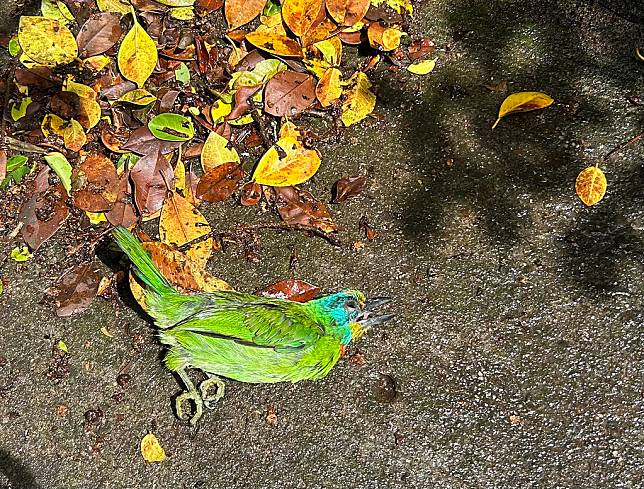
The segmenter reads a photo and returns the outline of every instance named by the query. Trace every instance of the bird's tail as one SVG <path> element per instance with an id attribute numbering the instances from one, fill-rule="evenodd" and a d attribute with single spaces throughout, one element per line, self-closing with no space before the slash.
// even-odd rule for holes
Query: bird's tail
<path id="1" fill-rule="evenodd" d="M 146 311 L 154 318 L 157 326 L 164 329 L 170 327 L 194 313 L 199 304 L 196 296 L 185 295 L 176 290 L 170 282 L 163 276 L 139 241 L 126 229 L 120 226 L 111 231 L 118 245 L 133 263 L 136 276 L 142 281 L 146 292 L 145 298 L 147 307 Z"/>
<path id="2" fill-rule="evenodd" d="M 112 232 L 114 238 L 121 249 L 128 257 L 133 264 L 136 276 L 142 280 L 145 285 L 146 290 L 157 295 L 176 294 L 176 290 L 170 283 L 161 273 L 152 261 L 150 257 L 137 238 L 129 231 L 125 227 L 118 226 Z"/>

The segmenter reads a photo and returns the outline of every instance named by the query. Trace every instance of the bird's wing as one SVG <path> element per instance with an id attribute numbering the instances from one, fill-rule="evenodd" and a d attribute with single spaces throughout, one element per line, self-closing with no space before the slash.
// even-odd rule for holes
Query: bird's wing
<path id="1" fill-rule="evenodd" d="M 228 339 L 251 346 L 270 347 L 278 349 L 299 349 L 315 343 L 324 333 L 322 319 L 317 316 L 310 307 L 305 304 L 276 299 L 272 299 L 245 294 L 229 292 L 202 294 L 193 297 L 200 302 L 192 314 L 176 324 L 167 332 L 171 334 L 188 331 L 219 338 Z"/>

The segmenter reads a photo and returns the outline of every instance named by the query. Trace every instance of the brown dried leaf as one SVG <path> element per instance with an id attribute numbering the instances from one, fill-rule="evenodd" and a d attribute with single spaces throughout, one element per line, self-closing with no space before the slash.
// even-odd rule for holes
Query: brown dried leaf
<path id="1" fill-rule="evenodd" d="M 370 4 L 370 0 L 326 0 L 326 7 L 331 17 L 340 25 L 352 26 L 364 18 L 369 8 Z"/>
<path id="2" fill-rule="evenodd" d="M 324 232 L 328 233 L 338 230 L 332 220 L 327 206 L 324 203 L 317 201 L 310 192 L 292 187 L 277 187 L 273 188 L 275 195 L 275 204 L 281 217 L 285 222 L 293 224 L 299 224 L 316 227 Z"/>
<path id="3" fill-rule="evenodd" d="M 188 293 L 195 292 L 215 292 L 223 290 L 233 290 L 231 286 L 222 280 L 215 277 L 206 272 L 187 256 L 164 243 L 156 242 L 145 242 L 141 245 L 149 253 L 153 262 L 165 277 L 182 292 Z M 130 287 L 135 298 L 145 311 L 146 308 L 143 289 L 130 273 Z"/>
<path id="4" fill-rule="evenodd" d="M 103 12 L 101 13 L 93 14 L 81 28 L 76 38 L 79 49 L 79 57 L 85 58 L 103 53 L 111 48 L 120 38 L 122 34 L 122 29 L 120 23 L 121 16 L 113 12 Z"/>
<path id="5" fill-rule="evenodd" d="M 131 170 L 130 175 L 135 188 L 134 199 L 139 212 L 144 216 L 150 216 L 161 210 L 166 196 L 169 189 L 174 188 L 174 175 L 173 170 L 169 162 L 161 153 L 160 144 L 152 147 L 150 153 L 143 156 L 135 165 Z"/>
<path id="6" fill-rule="evenodd" d="M 333 203 L 341 203 L 352 197 L 359 195 L 363 190 L 366 183 L 366 176 L 355 176 L 351 177 L 344 177 L 335 182 L 333 189 Z"/>
<path id="7" fill-rule="evenodd" d="M 249 206 L 256 205 L 261 199 L 262 193 L 261 186 L 255 182 L 251 181 L 252 182 L 248 182 L 242 186 L 241 191 L 240 203 L 245 206 Z"/>
<path id="8" fill-rule="evenodd" d="M 264 94 L 265 107 L 264 109 L 266 113 L 279 117 L 286 116 L 290 117 L 299 114 L 308 108 L 315 100 L 315 79 L 310 75 L 287 70 L 279 73 L 269 80 L 266 86 Z"/>
<path id="9" fill-rule="evenodd" d="M 98 154 L 91 154 L 83 161 L 79 167 L 74 168 L 72 175 L 72 193 L 74 205 L 83 210 L 91 212 L 100 212 L 110 210 L 116 201 L 118 190 L 118 178 L 114 164 L 109 159 L 102 155 Z"/>
<path id="10" fill-rule="evenodd" d="M 284 0 L 282 3 L 282 16 L 284 21 L 291 30 L 297 36 L 302 36 L 312 27 L 324 5 L 324 0 Z"/>
<path id="11" fill-rule="evenodd" d="M 299 302 L 307 302 L 313 299 L 319 295 L 321 291 L 320 288 L 302 280 L 296 279 L 287 279 L 275 283 L 261 290 L 256 292 L 257 295 L 289 300 Z"/>
<path id="12" fill-rule="evenodd" d="M 25 202 L 20 211 L 19 218 L 23 225 L 21 232 L 22 237 L 32 250 L 38 249 L 41 244 L 58 230 L 68 215 L 69 211 L 66 203 L 67 193 L 62 184 L 52 186 L 48 185 L 49 167 L 42 170 L 36 178 L 34 192 L 29 200 Z"/>
<path id="13" fill-rule="evenodd" d="M 197 187 L 196 194 L 197 198 L 209 202 L 220 202 L 225 200 L 230 197 L 237 188 L 240 181 L 244 176 L 244 171 L 239 163 L 232 162 L 228 162 L 214 168 L 202 176 Z"/>
<path id="14" fill-rule="evenodd" d="M 265 0 L 225 0 L 225 16 L 229 26 L 229 30 L 233 30 L 250 22 L 261 13 L 266 2 Z"/>
<path id="15" fill-rule="evenodd" d="M 61 277 L 59 281 L 49 292 L 55 300 L 57 305 L 56 314 L 61 317 L 65 317 L 82 312 L 87 309 L 93 300 L 97 293 L 101 277 L 98 272 L 98 265 L 94 262 L 78 265 Z"/>
<path id="16" fill-rule="evenodd" d="M 132 184 L 129 177 L 129 171 L 125 171 L 119 179 L 117 198 L 115 203 L 110 211 L 105 214 L 108 221 L 114 226 L 121 226 L 129 228 L 137 222 L 137 215 L 136 210 L 132 202 Z"/>

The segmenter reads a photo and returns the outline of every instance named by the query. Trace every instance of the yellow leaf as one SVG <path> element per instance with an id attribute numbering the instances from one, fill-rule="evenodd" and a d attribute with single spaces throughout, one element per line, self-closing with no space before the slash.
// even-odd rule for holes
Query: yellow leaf
<path id="1" fill-rule="evenodd" d="M 312 46 L 318 49 L 322 55 L 324 61 L 331 66 L 339 65 L 342 57 L 342 43 L 338 36 L 334 36 L 330 38 L 313 44 Z"/>
<path id="2" fill-rule="evenodd" d="M 226 116 L 231 113 L 232 109 L 232 104 L 226 102 L 220 99 L 213 104 L 211 108 L 211 116 L 214 124 L 221 122 L 224 118 Z"/>
<path id="3" fill-rule="evenodd" d="M 51 113 L 45 115 L 41 124 L 41 131 L 45 137 L 49 137 L 49 128 L 57 135 L 63 137 L 65 125 L 65 121 L 61 118 L 55 114 Z"/>
<path id="4" fill-rule="evenodd" d="M 123 40 L 118 51 L 118 65 L 122 75 L 129 80 L 135 82 L 140 89 L 152 73 L 157 63 L 158 57 L 157 49 L 155 43 L 135 18 L 134 24 Z"/>
<path id="5" fill-rule="evenodd" d="M 140 449 L 142 455 L 145 461 L 150 462 L 163 462 L 166 458 L 165 452 L 155 435 L 153 433 L 149 433 L 142 439 Z"/>
<path id="6" fill-rule="evenodd" d="M 65 25 L 54 19 L 30 16 L 22 16 L 19 23 L 18 40 L 25 55 L 35 62 L 46 66 L 53 67 L 70 63 L 76 59 L 78 54 L 78 49 L 76 41 L 73 35 Z"/>
<path id="7" fill-rule="evenodd" d="M 293 33 L 297 36 L 302 36 L 309 30 L 314 23 L 323 7 L 323 0 L 284 0 L 282 3 L 282 16 L 284 21 Z"/>
<path id="8" fill-rule="evenodd" d="M 342 91 L 340 79 L 341 73 L 339 69 L 335 68 L 329 68 L 324 72 L 317 85 L 315 91 L 317 97 L 323 107 L 328 107 L 341 97 Z"/>
<path id="9" fill-rule="evenodd" d="M 99 122 L 101 114 L 101 110 L 100 106 L 96 100 L 97 94 L 94 89 L 86 85 L 72 81 L 71 75 L 64 81 L 63 90 L 75 93 L 79 96 L 79 121 L 84 128 L 90 129 L 96 125 Z"/>
<path id="10" fill-rule="evenodd" d="M 95 72 L 99 72 L 105 68 L 111 62 L 111 58 L 105 55 L 97 55 L 86 58 L 82 60 L 82 66 L 91 70 Z"/>
<path id="11" fill-rule="evenodd" d="M 436 63 L 436 59 L 430 60 L 418 61 L 408 66 L 407 69 L 410 72 L 419 75 L 425 75 L 429 73 L 434 70 Z"/>
<path id="12" fill-rule="evenodd" d="M 176 287 L 180 290 L 187 293 L 196 291 L 213 292 L 224 290 L 233 290 L 230 285 L 206 272 L 183 253 L 173 249 L 166 244 L 158 242 L 146 242 L 141 244 L 150 255 L 153 262 L 165 277 Z M 130 274 L 129 281 L 133 296 L 144 310 L 148 310 L 145 300 L 145 292 L 142 286 L 138 283 L 133 274 Z"/>
<path id="13" fill-rule="evenodd" d="M 596 166 L 592 166 L 585 169 L 579 174 L 576 180 L 575 190 L 582 202 L 588 206 L 594 205 L 601 201 L 605 194 L 607 186 L 607 181 L 604 172 Z"/>
<path id="14" fill-rule="evenodd" d="M 282 35 L 268 32 L 262 32 L 258 30 L 250 33 L 246 35 L 246 40 L 255 46 L 272 54 L 288 57 L 302 57 L 303 55 L 300 45 L 294 40 Z"/>
<path id="15" fill-rule="evenodd" d="M 161 213 L 159 224 L 159 233 L 161 242 L 179 247 L 192 241 L 210 232 L 211 228 L 203 215 L 183 197 L 173 191 L 165 200 Z M 186 251 L 186 255 L 196 263 L 201 269 L 205 268 L 206 263 L 212 253 L 213 239 L 209 238 L 194 244 Z"/>
<path id="16" fill-rule="evenodd" d="M 175 184 L 175 190 L 178 192 L 184 192 L 186 188 L 186 174 L 185 165 L 180 157 L 179 157 L 174 170 Z"/>
<path id="17" fill-rule="evenodd" d="M 493 130 L 502 118 L 510 114 L 535 110 L 545 108 L 552 104 L 554 100 L 546 94 L 539 92 L 520 92 L 509 95 L 502 104 L 499 110 L 498 118 L 492 128 Z"/>
<path id="18" fill-rule="evenodd" d="M 17 121 L 26 115 L 27 107 L 32 103 L 32 99 L 30 97 L 26 97 L 21 100 L 19 106 L 14 103 L 11 109 L 11 116 L 14 121 Z"/>
<path id="19" fill-rule="evenodd" d="M 376 97 L 370 90 L 371 84 L 366 74 L 362 72 L 356 72 L 347 83 L 351 87 L 346 94 L 346 98 L 343 104 L 341 120 L 345 126 L 349 126 L 361 121 L 371 113 L 375 107 Z"/>
<path id="20" fill-rule="evenodd" d="M 105 327 L 102 327 L 100 330 L 101 334 L 102 334 L 107 337 L 112 338 L 113 338 L 113 336 L 109 330 Z"/>
<path id="21" fill-rule="evenodd" d="M 194 19 L 195 15 L 193 7 L 179 7 L 170 9 L 170 16 L 175 19 L 180 20 L 189 20 Z"/>
<path id="22" fill-rule="evenodd" d="M 145 89 L 139 88 L 126 93 L 120 97 L 117 101 L 120 102 L 125 102 L 135 104 L 133 105 L 145 106 L 157 100 L 155 96 Z"/>
<path id="23" fill-rule="evenodd" d="M 85 213 L 90 221 L 91 225 L 97 225 L 101 223 L 101 222 L 105 222 L 108 220 L 107 219 L 104 212 L 95 212 L 85 211 Z"/>
<path id="24" fill-rule="evenodd" d="M 258 164 L 253 175 L 253 180 L 259 184 L 278 187 L 296 185 L 310 179 L 317 171 L 321 163 L 320 157 L 317 151 L 304 148 L 298 139 L 299 133 L 292 124 L 288 123 L 280 132 L 280 137 L 276 144 L 282 151 L 273 146 L 263 155 Z M 281 152 L 284 156 L 280 158 Z"/>
<path id="25" fill-rule="evenodd" d="M 368 36 L 371 46 L 377 48 L 381 48 L 386 51 L 392 51 L 399 47 L 401 38 L 405 33 L 398 29 L 393 27 L 385 27 L 381 22 L 375 22 L 370 24 L 368 31 Z"/>
<path id="26" fill-rule="evenodd" d="M 74 119 L 71 119 L 64 129 L 63 132 L 63 136 L 64 144 L 66 148 L 78 153 L 85 144 L 87 140 L 84 130 L 80 123 Z"/>
<path id="27" fill-rule="evenodd" d="M 102 12 L 115 12 L 124 15 L 130 12 L 130 6 L 126 0 L 96 0 L 98 8 Z"/>
<path id="28" fill-rule="evenodd" d="M 240 158 L 237 152 L 234 148 L 228 148 L 228 140 L 222 136 L 214 132 L 211 132 L 208 137 L 203 147 L 201 155 L 201 164 L 204 173 L 207 173 L 218 166 L 228 162 L 240 162 Z"/>

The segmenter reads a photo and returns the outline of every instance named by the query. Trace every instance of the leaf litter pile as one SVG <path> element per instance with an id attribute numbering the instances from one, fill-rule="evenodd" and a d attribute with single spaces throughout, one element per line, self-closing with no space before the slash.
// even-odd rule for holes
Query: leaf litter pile
<path id="1" fill-rule="evenodd" d="M 24 262 L 63 226 L 79 239 L 67 256 L 89 249 L 87 261 L 68 271 L 50 291 L 62 316 L 80 312 L 109 287 L 109 280 L 101 279 L 92 255 L 95 245 L 118 224 L 135 230 L 163 273 L 183 291 L 217 291 L 231 286 L 204 271 L 210 256 L 228 239 L 253 248 L 260 230 L 271 229 L 304 232 L 338 245 L 338 231 L 328 206 L 307 189 L 307 182 L 325 162 L 315 143 L 336 138 L 343 129 L 371 117 L 377 100 L 369 76 L 376 69 L 426 75 L 435 68 L 435 45 L 428 39 L 412 39 L 405 33 L 413 12 L 410 0 L 41 0 L 41 16 L 21 16 L 17 35 L 3 41 L 12 58 L 9 76 L 0 87 L 6 96 L 0 138 L 0 193 L 16 207 L 17 226 L 7 230 L 10 238 L 20 235 L 28 247 L 15 247 L 10 257 Z M 199 209 L 230 200 L 242 205 L 272 209 L 279 220 L 266 224 L 225 223 L 229 231 L 215 231 Z M 269 287 L 264 293 L 307 301 L 319 292 L 319 288 L 298 280 L 288 280 Z M 367 183 L 364 174 L 340 178 L 332 188 L 334 204 L 358 195 Z M 143 221 L 158 220 L 158 241 L 153 241 L 140 228 Z M 370 241 L 377 234 L 364 218 L 360 223 Z M 140 299 L 139 284 L 131 280 L 133 294 Z"/>
<path id="2" fill-rule="evenodd" d="M 4 97 L 0 135 L 0 192 L 7 205 L 0 212 L 0 223 L 11 241 L 20 234 L 26 246 L 15 246 L 7 256 L 20 263 L 29 260 L 42 244 L 64 226 L 78 241 L 67 253 L 68 257 L 84 251 L 83 262 L 62 276 L 50 292 L 57 304 L 57 314 L 64 316 L 85 310 L 96 295 L 106 294 L 111 281 L 100 276 L 93 255 L 96 244 L 116 225 L 136 230 L 156 264 L 175 285 L 186 292 L 230 289 L 229 285 L 204 271 L 208 260 L 227 240 L 241 244 L 248 259 L 258 260 L 259 232 L 268 229 L 303 232 L 340 245 L 339 232 L 327 205 L 307 189 L 307 182 L 325 162 L 318 148 L 322 142 L 338 140 L 343 129 L 372 117 L 377 100 L 369 77 L 377 70 L 425 75 L 435 70 L 437 49 L 429 38 L 413 39 L 406 33 L 414 12 L 410 0 L 41 0 L 41 16 L 21 16 L 17 36 L 0 40 L 12 57 L 9 74 L 0 84 Z M 227 231 L 215 230 L 199 209 L 231 200 L 241 206 L 272 210 L 281 220 L 262 224 L 226 223 Z M 555 101 L 542 92 L 511 93 L 501 104 L 493 130 L 505 116 L 547 108 Z M 580 172 L 574 189 L 584 205 L 596 205 L 605 196 L 607 180 L 598 163 Z M 262 292 L 295 300 L 309 300 L 320 291 L 314 286 L 293 278 L 270 286 Z M 368 183 L 364 174 L 340 177 L 330 190 L 334 205 L 360 194 Z M 158 219 L 158 241 L 151 240 L 140 224 Z M 368 241 L 375 239 L 376 232 L 364 215 L 358 223 Z M 142 305 L 140 286 L 131 278 L 131 290 Z M 642 138 L 641 134 L 614 149 L 604 158 Z M 17 225 L 11 229 L 5 223 L 17 216 Z M 352 247 L 360 250 L 365 244 L 359 240 Z M 499 86 L 487 86 L 492 91 L 505 91 Z"/>

